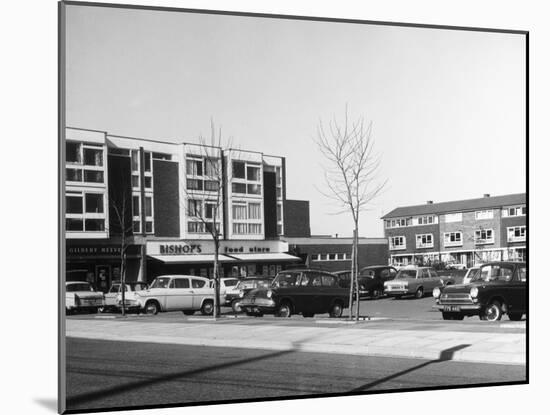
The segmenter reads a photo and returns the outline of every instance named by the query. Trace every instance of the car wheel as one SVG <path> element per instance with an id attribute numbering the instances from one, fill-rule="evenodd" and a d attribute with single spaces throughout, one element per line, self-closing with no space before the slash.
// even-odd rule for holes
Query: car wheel
<path id="1" fill-rule="evenodd" d="M 209 300 L 204 302 L 201 308 L 201 313 L 204 315 L 212 315 L 214 310 L 214 305 L 212 301 Z"/>
<path id="2" fill-rule="evenodd" d="M 193 310 L 184 310 L 182 311 L 184 315 L 194 315 L 195 311 Z"/>
<path id="3" fill-rule="evenodd" d="M 331 318 L 337 318 L 341 317 L 343 312 L 343 308 L 341 304 L 338 302 L 336 303 L 334 303 L 331 308 L 329 313 Z"/>
<path id="4" fill-rule="evenodd" d="M 233 300 L 231 304 L 232 309 L 234 313 L 238 313 L 242 312 L 242 308 L 241 308 L 238 300 Z"/>
<path id="5" fill-rule="evenodd" d="M 520 321 L 523 315 L 523 313 L 508 313 L 508 316 L 509 320 L 514 321 Z"/>
<path id="6" fill-rule="evenodd" d="M 379 299 L 381 296 L 381 291 L 378 289 L 373 289 L 371 292 L 371 298 L 374 299 Z"/>
<path id="7" fill-rule="evenodd" d="M 283 302 L 279 307 L 277 312 L 277 316 L 280 317 L 287 318 L 291 317 L 292 314 L 292 310 L 290 304 L 287 302 Z"/>
<path id="8" fill-rule="evenodd" d="M 422 298 L 424 295 L 424 291 L 422 287 L 420 287 L 416 290 L 415 294 L 415 298 L 418 299 Z"/>
<path id="9" fill-rule="evenodd" d="M 154 315 L 158 314 L 159 310 L 159 307 L 157 302 L 155 301 L 150 301 L 146 303 L 145 308 L 145 313 L 150 315 Z"/>
<path id="10" fill-rule="evenodd" d="M 485 308 L 480 316 L 480 319 L 483 320 L 495 322 L 493 321 L 499 321 L 502 317 L 503 312 L 502 311 L 501 304 L 497 301 L 495 301 L 489 305 Z"/>

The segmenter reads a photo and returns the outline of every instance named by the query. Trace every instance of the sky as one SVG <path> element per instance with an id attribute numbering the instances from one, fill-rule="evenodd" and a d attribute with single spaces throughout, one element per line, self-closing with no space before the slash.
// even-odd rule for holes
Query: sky
<path id="1" fill-rule="evenodd" d="M 347 104 L 350 120 L 362 118 L 373 125 L 374 151 L 381 159 L 378 175 L 380 181 L 387 180 L 386 188 L 360 216 L 359 235 L 369 237 L 383 236 L 381 216 L 400 206 L 474 198 L 526 191 L 525 42 L 524 35 L 330 22 L 321 22 L 92 7 L 69 5 L 67 9 L 66 44 L 66 124 L 72 127 L 102 130 L 112 134 L 178 142 L 196 142 L 199 135 L 209 135 L 211 118 L 236 147 L 287 157 L 287 199 L 310 200 L 311 233 L 350 235 L 354 226 L 350 214 L 333 215 L 341 209 L 321 193 L 328 189 L 322 180 L 326 163 L 315 145 L 317 126 L 333 119 L 342 121 Z"/>

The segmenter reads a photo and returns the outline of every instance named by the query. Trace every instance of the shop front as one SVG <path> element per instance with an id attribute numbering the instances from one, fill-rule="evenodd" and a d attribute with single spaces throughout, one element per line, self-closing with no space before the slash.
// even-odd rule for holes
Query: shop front
<path id="1" fill-rule="evenodd" d="M 121 249 L 120 245 L 98 244 L 97 240 L 87 244 L 80 239 L 76 244 L 68 240 L 66 248 L 66 281 L 87 281 L 97 290 L 105 292 L 110 288 L 112 282 L 121 279 Z M 130 245 L 126 251 L 126 281 L 136 281 L 140 280 L 141 274 L 141 245 Z"/>
<path id="2" fill-rule="evenodd" d="M 261 241 L 221 241 L 218 256 L 220 277 L 275 276 L 279 271 L 284 270 L 287 266 L 301 262 L 299 257 L 288 254 L 288 244 L 279 240 Z M 158 275 L 176 274 L 191 275 L 197 275 L 212 278 L 214 274 L 214 241 L 196 240 L 160 241 L 148 241 L 146 245 L 147 259 L 147 273 L 149 282 Z"/>

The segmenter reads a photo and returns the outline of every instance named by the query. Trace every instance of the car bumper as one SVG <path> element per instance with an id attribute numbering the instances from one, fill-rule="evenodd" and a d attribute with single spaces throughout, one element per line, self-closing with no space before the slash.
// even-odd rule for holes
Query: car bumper
<path id="1" fill-rule="evenodd" d="M 274 314 L 276 307 L 276 302 L 270 299 L 262 299 L 254 298 L 256 299 L 250 300 L 243 299 L 239 304 L 241 308 L 244 312 L 258 313 L 267 314 Z"/>
<path id="2" fill-rule="evenodd" d="M 437 304 L 431 307 L 442 312 L 475 312 L 481 310 L 481 304 Z"/>
<path id="3" fill-rule="evenodd" d="M 389 296 L 403 295 L 412 294 L 408 289 L 393 289 L 389 290 L 384 290 L 384 294 L 385 294 Z"/>

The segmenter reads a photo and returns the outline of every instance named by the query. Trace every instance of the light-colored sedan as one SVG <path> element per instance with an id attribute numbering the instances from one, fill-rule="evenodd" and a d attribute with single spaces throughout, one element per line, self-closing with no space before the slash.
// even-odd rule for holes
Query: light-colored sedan
<path id="1" fill-rule="evenodd" d="M 104 296 L 104 306 L 99 309 L 100 312 L 117 311 L 120 305 L 118 298 L 121 291 L 121 281 L 115 281 L 111 286 L 108 292 Z M 144 290 L 147 288 L 147 284 L 143 282 L 125 282 L 125 287 L 126 293 L 140 290 Z"/>
<path id="2" fill-rule="evenodd" d="M 98 309 L 104 306 L 104 294 L 101 292 L 96 292 L 89 282 L 72 281 L 74 282 L 66 282 L 65 292 L 66 290 L 66 313 L 70 314 L 77 311 L 87 311 L 96 313 Z"/>
<path id="3" fill-rule="evenodd" d="M 399 269 L 395 279 L 384 282 L 384 291 L 386 295 L 398 298 L 407 295 L 413 295 L 417 298 L 421 298 L 426 294 L 432 292 L 435 287 L 439 287 L 454 283 L 453 277 L 443 276 L 439 276 L 433 268 L 429 267 L 412 267 Z"/>
<path id="4" fill-rule="evenodd" d="M 214 290 L 210 286 L 210 282 L 208 278 L 186 275 L 164 275 L 156 277 L 150 285 L 148 289 L 134 292 L 129 292 L 125 294 L 125 300 L 127 308 L 136 308 L 148 314 L 157 314 L 158 312 L 175 311 L 181 311 L 186 315 L 191 315 L 199 310 L 205 315 L 212 315 L 214 307 Z M 122 299 L 120 293 L 118 297 L 120 303 Z"/>

